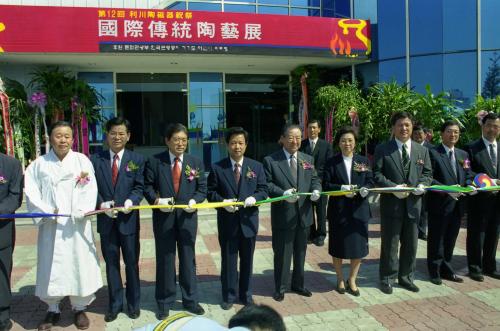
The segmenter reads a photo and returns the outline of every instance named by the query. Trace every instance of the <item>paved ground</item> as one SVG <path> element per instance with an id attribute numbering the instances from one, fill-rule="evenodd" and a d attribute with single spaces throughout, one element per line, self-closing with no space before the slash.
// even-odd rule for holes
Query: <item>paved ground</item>
<path id="1" fill-rule="evenodd" d="M 419 240 L 416 283 L 422 290 L 416 294 L 397 287 L 390 297 L 380 292 L 377 287 L 380 240 L 379 224 L 376 217 L 370 225 L 370 253 L 363 262 L 358 282 L 362 296 L 341 295 L 333 290 L 336 283 L 336 278 L 326 246 L 322 247 L 308 246 L 306 266 L 306 286 L 314 293 L 310 299 L 289 293 L 281 304 L 273 300 L 273 275 L 270 220 L 268 208 L 261 211 L 261 223 L 255 255 L 254 272 L 254 298 L 256 302 L 270 305 L 282 314 L 289 330 L 444 330 L 500 330 L 500 281 L 488 278 L 481 284 L 466 278 L 462 285 L 444 281 L 443 286 L 436 286 L 427 281 L 427 274 L 425 265 L 426 243 Z M 14 299 L 11 318 L 15 321 L 14 330 L 35 329 L 45 315 L 46 305 L 33 295 L 36 271 L 36 248 L 37 228 L 28 221 L 19 221 L 17 228 L 17 242 L 14 254 L 13 287 Z M 132 322 L 124 313 L 111 323 L 105 323 L 103 319 L 107 306 L 107 296 L 106 287 L 97 292 L 97 299 L 89 309 L 92 330 L 129 330 L 155 321 L 154 283 L 155 279 L 155 256 L 151 222 L 147 214 L 143 213 L 144 220 L 141 226 L 141 250 L 140 269 L 142 301 L 140 318 Z M 225 324 L 241 306 L 236 304 L 230 311 L 223 311 L 219 306 L 221 300 L 219 274 L 220 266 L 220 249 L 218 244 L 215 214 L 205 211 L 200 217 L 198 236 L 196 244 L 198 277 L 201 302 L 207 312 L 206 316 Z M 460 275 L 466 275 L 465 240 L 465 230 L 462 228 L 455 252 L 454 266 Z M 68 302 L 64 300 L 62 321 L 57 329 L 77 330 L 72 324 L 72 316 Z M 175 310 L 182 309 L 179 294 Z M 102 274 L 105 281 L 104 262 L 100 261 Z M 95 236 L 99 245 L 99 236 Z M 348 265 L 344 267 L 347 274 Z"/>

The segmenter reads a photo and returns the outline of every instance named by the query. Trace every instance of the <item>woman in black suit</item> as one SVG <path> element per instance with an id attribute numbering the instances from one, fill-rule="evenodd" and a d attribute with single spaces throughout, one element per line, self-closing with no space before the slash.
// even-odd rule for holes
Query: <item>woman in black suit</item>
<path id="1" fill-rule="evenodd" d="M 336 141 L 341 151 L 327 162 L 324 172 L 323 187 L 324 191 L 344 190 L 349 191 L 355 188 L 360 189 L 358 193 L 353 192 L 343 196 L 329 198 L 327 217 L 329 224 L 329 253 L 332 257 L 337 276 L 337 289 L 342 295 L 346 290 L 353 295 L 360 296 L 356 281 L 362 258 L 368 254 L 368 222 L 371 216 L 369 204 L 367 199 L 368 189 L 374 186 L 372 172 L 367 158 L 354 153 L 356 142 L 356 134 L 352 127 L 345 127 L 338 132 Z M 351 259 L 351 269 L 346 285 L 342 272 L 342 259 Z"/>

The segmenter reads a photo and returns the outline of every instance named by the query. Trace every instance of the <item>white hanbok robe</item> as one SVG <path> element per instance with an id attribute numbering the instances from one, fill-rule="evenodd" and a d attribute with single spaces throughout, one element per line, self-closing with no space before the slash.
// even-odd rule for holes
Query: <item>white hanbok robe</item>
<path id="1" fill-rule="evenodd" d="M 51 217 L 34 219 L 35 224 L 39 225 L 38 242 L 37 246 L 38 254 L 36 289 L 35 294 L 41 298 L 68 296 L 77 296 L 82 297 L 91 295 L 103 286 L 101 273 L 90 218 L 78 218 L 72 217 Z M 93 166 L 87 157 L 83 154 L 70 151 L 61 162 L 52 149 L 49 153 L 38 158 L 30 164 L 25 173 L 25 192 L 27 199 L 27 207 L 29 212 L 53 214 L 56 207 L 59 214 L 70 215 L 76 211 L 87 212 L 95 209 L 97 197 L 97 186 Z M 88 173 L 89 182 L 82 184 L 77 182 L 77 178 L 83 172 Z"/>

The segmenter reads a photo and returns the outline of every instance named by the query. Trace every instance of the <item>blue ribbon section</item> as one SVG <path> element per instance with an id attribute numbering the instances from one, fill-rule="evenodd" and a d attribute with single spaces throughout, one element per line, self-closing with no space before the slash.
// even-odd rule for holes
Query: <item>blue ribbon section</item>
<path id="1" fill-rule="evenodd" d="M 36 218 L 55 217 L 68 217 L 71 215 L 57 214 L 56 214 L 36 213 L 18 213 L 14 214 L 0 214 L 0 219 L 24 218 Z"/>

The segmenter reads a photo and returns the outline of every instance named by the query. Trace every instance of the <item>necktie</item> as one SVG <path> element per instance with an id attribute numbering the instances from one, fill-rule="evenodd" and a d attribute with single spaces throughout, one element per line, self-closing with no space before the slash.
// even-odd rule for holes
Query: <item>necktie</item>
<path id="1" fill-rule="evenodd" d="M 234 170 L 234 174 L 236 185 L 238 186 L 240 179 L 240 165 L 237 163 L 235 163 Z"/>
<path id="2" fill-rule="evenodd" d="M 449 158 L 452 168 L 453 172 L 456 178 L 457 175 L 456 162 L 456 161 L 454 153 L 451 149 L 449 152 Z"/>
<path id="3" fill-rule="evenodd" d="M 115 186 L 117 181 L 118 173 L 118 161 L 119 157 L 118 154 L 115 154 L 113 158 L 112 171 L 112 182 L 113 186 Z"/>
<path id="4" fill-rule="evenodd" d="M 175 193 L 177 194 L 179 190 L 180 180 L 181 175 L 180 162 L 179 158 L 176 157 L 174 160 L 174 165 L 172 171 L 172 177 L 174 189 Z"/>
<path id="5" fill-rule="evenodd" d="M 406 144 L 403 144 L 402 147 L 402 155 L 403 171 L 406 178 L 408 178 L 410 162 L 410 159 L 407 150 Z"/>
<path id="6" fill-rule="evenodd" d="M 489 145 L 490 153 L 490 157 L 494 167 L 495 169 L 497 166 L 497 159 L 496 150 L 494 148 L 493 144 L 491 144 Z"/>
<path id="7" fill-rule="evenodd" d="M 293 179 L 295 184 L 297 183 L 297 162 L 294 155 L 291 155 L 290 158 L 290 169 L 292 176 Z"/>
<path id="8" fill-rule="evenodd" d="M 310 145 L 311 147 L 311 152 L 313 152 L 315 147 L 315 142 L 313 141 L 312 140 Z"/>

